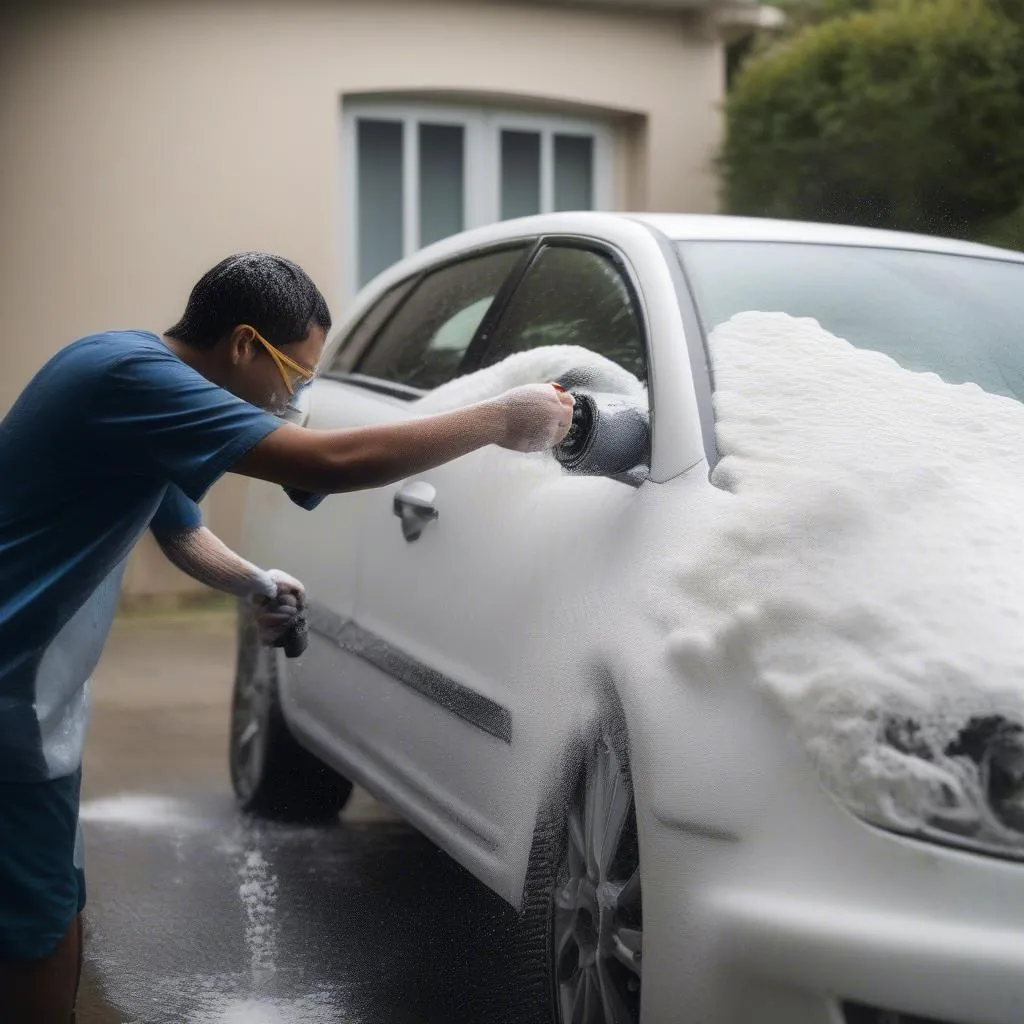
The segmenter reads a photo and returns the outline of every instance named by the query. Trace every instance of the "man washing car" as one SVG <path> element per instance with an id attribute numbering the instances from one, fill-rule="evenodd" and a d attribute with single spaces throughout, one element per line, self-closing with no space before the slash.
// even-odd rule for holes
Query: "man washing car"
<path id="1" fill-rule="evenodd" d="M 221 261 L 194 286 L 181 320 L 162 337 L 140 331 L 107 332 L 78 340 L 54 356 L 29 384 L 0 425 L 0 703 L 0 1019 L 7 1024 L 67 1024 L 73 1017 L 81 960 L 81 910 L 85 902 L 78 811 L 82 751 L 88 708 L 88 684 L 112 620 L 125 558 L 148 527 L 168 557 L 192 577 L 228 593 L 255 601 L 263 640 L 275 642 L 305 602 L 302 585 L 282 571 L 257 568 L 230 550 L 203 526 L 197 503 L 223 473 L 232 472 L 318 494 L 387 485 L 491 444 L 522 452 L 551 448 L 564 438 L 571 422 L 572 399 L 549 384 L 530 385 L 454 412 L 394 424 L 348 430 L 316 431 L 281 422 L 275 415 L 314 377 L 331 322 L 325 300 L 301 268 L 279 257 L 250 252 Z"/>

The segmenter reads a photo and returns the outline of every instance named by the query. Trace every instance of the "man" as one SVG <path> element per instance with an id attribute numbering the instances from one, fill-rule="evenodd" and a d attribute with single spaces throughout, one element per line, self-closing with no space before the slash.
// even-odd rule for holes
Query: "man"
<path id="1" fill-rule="evenodd" d="M 195 284 L 182 319 L 162 337 L 139 331 L 110 332 L 83 338 L 60 351 L 35 376 L 0 425 L 0 1020 L 8 1024 L 66 1024 L 73 1019 L 81 961 L 81 917 L 85 899 L 78 803 L 89 681 L 111 624 L 126 557 L 147 526 L 176 565 L 205 583 L 257 603 L 263 640 L 276 641 L 305 600 L 301 584 L 278 570 L 263 571 L 232 552 L 204 527 L 197 504 L 213 483 L 227 471 L 318 494 L 387 485 L 493 443 L 519 452 L 550 448 L 566 436 L 573 400 L 550 385 L 531 385 L 454 412 L 396 424 L 349 430 L 313 431 L 274 417 L 315 375 L 331 319 L 324 299 L 301 268 L 279 257 L 250 252 L 222 261 Z"/>

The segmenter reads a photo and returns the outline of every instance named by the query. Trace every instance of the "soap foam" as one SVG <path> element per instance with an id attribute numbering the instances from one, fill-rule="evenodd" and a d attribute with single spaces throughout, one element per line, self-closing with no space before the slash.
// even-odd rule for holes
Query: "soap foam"
<path id="1" fill-rule="evenodd" d="M 275 915 L 277 899 L 277 877 L 271 871 L 266 859 L 258 849 L 250 849 L 245 852 L 239 868 L 239 895 L 245 915 L 245 939 L 250 958 L 253 984 L 258 987 L 276 972 L 276 928 Z"/>
<path id="2" fill-rule="evenodd" d="M 507 390 L 523 385 L 556 381 L 568 373 L 580 378 L 589 390 L 639 397 L 646 395 L 645 386 L 637 377 L 607 358 L 581 347 L 567 345 L 542 347 L 514 354 L 491 366 L 455 379 L 433 390 L 417 401 L 414 406 L 418 411 L 433 413 L 451 410 L 497 397 Z"/>
<path id="3" fill-rule="evenodd" d="M 179 829 L 187 827 L 198 827 L 201 823 L 195 816 L 188 813 L 187 805 L 182 801 L 167 797 L 142 794 L 122 794 L 83 802 L 80 809 L 80 818 L 83 822 L 98 823 L 141 829 Z"/>
<path id="4" fill-rule="evenodd" d="M 349 1019 L 345 1017 L 339 1018 L 331 1002 L 314 995 L 292 999 L 260 999 L 242 998 L 213 1005 L 192 1013 L 187 1020 L 187 1024 L 321 1024 Z"/>
<path id="5" fill-rule="evenodd" d="M 750 684 L 766 688 L 787 710 L 831 789 L 864 814 L 899 828 L 922 828 L 937 815 L 963 820 L 974 837 L 1024 846 L 1024 837 L 1006 828 L 990 810 L 978 765 L 946 750 L 970 718 L 996 714 L 1024 724 L 1024 529 L 1024 405 L 974 386 L 946 384 L 934 374 L 906 371 L 886 355 L 854 348 L 811 321 L 778 314 L 745 313 L 718 327 L 710 338 L 720 459 L 711 477 L 718 491 L 666 558 L 664 569 L 675 605 L 666 644 L 674 671 L 689 684 L 712 686 L 724 671 L 747 665 Z M 894 744 L 893 722 L 911 733 Z"/>

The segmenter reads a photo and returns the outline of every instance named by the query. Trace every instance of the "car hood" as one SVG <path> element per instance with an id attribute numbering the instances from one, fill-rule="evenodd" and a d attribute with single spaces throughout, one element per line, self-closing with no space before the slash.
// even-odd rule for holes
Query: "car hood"
<path id="1" fill-rule="evenodd" d="M 984 758 L 971 756 L 993 736 L 1017 736 L 1024 721 L 1024 532 L 1024 406 L 971 385 L 948 385 L 933 374 L 912 373 L 882 354 L 860 350 L 827 333 L 815 321 L 774 314 L 745 313 L 720 326 L 710 338 L 719 461 L 712 474 L 713 506 L 667 555 L 665 572 L 674 587 L 678 620 L 668 636 L 669 654 L 682 683 L 711 686 L 725 673 L 741 672 L 785 707 L 830 787 L 857 810 L 904 830 L 934 820 L 937 813 L 967 821 L 981 835 L 1024 842 L 992 809 Z"/>

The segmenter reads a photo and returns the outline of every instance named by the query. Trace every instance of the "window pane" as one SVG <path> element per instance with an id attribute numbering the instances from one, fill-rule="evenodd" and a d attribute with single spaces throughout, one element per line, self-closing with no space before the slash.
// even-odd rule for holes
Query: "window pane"
<path id="1" fill-rule="evenodd" d="M 554 141 L 554 211 L 593 210 L 593 172 L 594 158 L 593 151 L 594 141 L 591 136 L 581 136 L 556 134 Z"/>
<path id="2" fill-rule="evenodd" d="M 341 344 L 324 373 L 328 375 L 347 373 L 365 350 L 382 325 L 408 293 L 416 278 L 412 278 L 404 281 L 388 290 L 363 316 Z"/>
<path id="3" fill-rule="evenodd" d="M 598 353 L 617 363 L 642 380 L 646 380 L 646 359 L 643 331 L 624 279 L 610 258 L 589 250 L 558 246 L 546 248 L 534 262 L 519 288 L 499 329 L 498 340 L 485 360 L 488 365 L 516 352 L 552 345 L 577 345 Z"/>
<path id="4" fill-rule="evenodd" d="M 1024 320 L 1024 264 L 946 254 L 816 244 L 706 241 L 680 245 L 706 332 L 742 311 L 760 310 L 816 319 L 826 330 L 860 348 L 883 352 L 909 371 L 937 373 L 947 384 L 975 383 L 987 391 L 1024 401 L 1024 349 L 1021 345 L 1021 324 Z"/>
<path id="5" fill-rule="evenodd" d="M 419 161 L 420 245 L 425 246 L 462 230 L 464 203 L 464 128 L 460 126 L 421 124 L 419 128 Z"/>
<path id="6" fill-rule="evenodd" d="M 541 213 L 541 137 L 539 132 L 529 132 L 502 130 L 501 135 L 501 220 Z"/>
<path id="7" fill-rule="evenodd" d="M 360 286 L 403 257 L 403 126 L 401 122 L 360 119 L 357 123 L 358 282 Z"/>
<path id="8" fill-rule="evenodd" d="M 479 325 L 509 272 L 521 257 L 524 249 L 519 247 L 468 259 L 440 269 L 425 277 L 378 336 L 372 348 L 358 364 L 358 372 L 390 381 L 424 389 L 434 388 L 456 376 L 464 355 Z"/>

